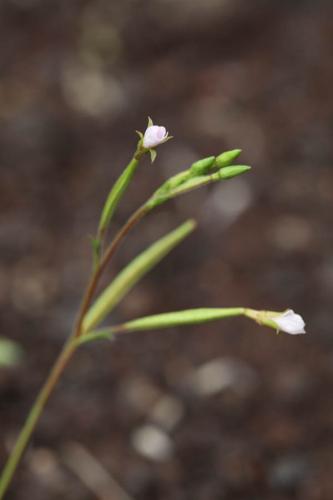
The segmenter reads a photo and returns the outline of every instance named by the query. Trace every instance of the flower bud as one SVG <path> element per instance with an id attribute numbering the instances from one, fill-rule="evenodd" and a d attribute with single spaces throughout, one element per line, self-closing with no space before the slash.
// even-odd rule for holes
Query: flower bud
<path id="1" fill-rule="evenodd" d="M 285 332 L 291 334 L 305 334 L 305 323 L 301 315 L 295 313 L 293 310 L 289 309 L 283 313 L 278 316 L 272 317 L 271 320 L 277 325 L 277 329 Z"/>
<path id="2" fill-rule="evenodd" d="M 192 164 L 190 168 L 190 173 L 193 175 L 198 176 L 203 175 L 209 172 L 213 167 L 215 163 L 215 157 L 213 156 L 209 156 L 211 157 L 204 158 L 197 161 Z"/>
<path id="3" fill-rule="evenodd" d="M 212 180 L 220 180 L 229 179 L 233 177 L 235 177 L 244 173 L 251 169 L 251 167 L 246 165 L 231 165 L 233 166 L 229 166 L 222 168 L 211 176 Z"/>
<path id="4" fill-rule="evenodd" d="M 217 156 L 215 162 L 218 169 L 228 166 L 240 155 L 241 151 L 240 149 L 235 149 L 233 150 L 227 151 Z"/>
<path id="5" fill-rule="evenodd" d="M 260 324 L 267 326 L 276 330 L 295 335 L 296 334 L 302 334 L 306 333 L 304 327 L 305 327 L 305 323 L 303 319 L 300 315 L 295 313 L 293 310 L 289 309 L 281 313 L 277 312 L 269 311 L 259 311 L 251 309 L 245 309 L 244 314 L 248 317 L 254 320 Z"/>
<path id="6" fill-rule="evenodd" d="M 143 147 L 146 149 L 150 149 L 155 147 L 167 141 L 169 137 L 165 127 L 162 126 L 152 125 L 147 128 L 143 137 Z"/>

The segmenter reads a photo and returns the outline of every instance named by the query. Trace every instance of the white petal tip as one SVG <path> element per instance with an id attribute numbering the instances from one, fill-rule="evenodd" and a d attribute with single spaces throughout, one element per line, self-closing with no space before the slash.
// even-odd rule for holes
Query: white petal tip
<path id="1" fill-rule="evenodd" d="M 305 327 L 305 323 L 301 315 L 295 313 L 293 310 L 289 309 L 280 315 L 272 318 L 272 321 L 277 325 L 277 329 L 286 333 L 293 335 L 302 334 L 306 334 Z"/>

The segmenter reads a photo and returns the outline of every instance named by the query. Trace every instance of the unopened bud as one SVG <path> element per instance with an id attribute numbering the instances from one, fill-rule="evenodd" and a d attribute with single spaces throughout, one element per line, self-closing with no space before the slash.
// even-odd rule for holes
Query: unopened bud
<path id="1" fill-rule="evenodd" d="M 282 331 L 293 335 L 298 334 L 305 334 L 305 323 L 301 315 L 295 313 L 293 310 L 289 309 L 283 312 L 263 311 L 258 311 L 250 309 L 245 309 L 245 315 L 250 318 L 258 322 L 259 324 L 267 326 L 274 329 L 278 331 Z"/>
<path id="2" fill-rule="evenodd" d="M 217 156 L 215 162 L 218 169 L 228 166 L 240 155 L 241 151 L 240 149 L 236 149 L 228 151 L 227 151 Z"/>
<path id="3" fill-rule="evenodd" d="M 305 334 L 305 323 L 301 315 L 295 313 L 293 310 L 290 309 L 277 316 L 271 317 L 272 321 L 276 323 L 277 329 L 285 332 L 291 334 Z"/>
<path id="4" fill-rule="evenodd" d="M 168 139 L 168 132 L 167 132 L 165 127 L 161 126 L 153 125 L 147 128 L 144 135 L 143 140 L 143 147 L 146 149 L 150 149 L 155 147 L 167 141 Z"/>
<path id="5" fill-rule="evenodd" d="M 191 165 L 190 169 L 190 173 L 197 176 L 204 175 L 208 173 L 211 170 L 215 163 L 215 157 L 213 156 L 209 156 L 211 157 L 204 158 L 197 161 Z"/>
<path id="6" fill-rule="evenodd" d="M 236 165 L 232 166 L 224 167 L 217 172 L 212 175 L 213 180 L 219 180 L 228 179 L 242 174 L 251 169 L 251 167 L 246 165 Z"/>

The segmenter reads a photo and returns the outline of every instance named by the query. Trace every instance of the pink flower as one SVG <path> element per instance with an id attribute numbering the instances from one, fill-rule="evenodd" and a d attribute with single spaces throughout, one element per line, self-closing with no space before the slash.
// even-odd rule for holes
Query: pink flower
<path id="1" fill-rule="evenodd" d="M 147 149 L 150 149 L 155 147 L 167 141 L 169 137 L 165 127 L 164 126 L 150 125 L 146 130 L 143 139 L 143 147 Z"/>

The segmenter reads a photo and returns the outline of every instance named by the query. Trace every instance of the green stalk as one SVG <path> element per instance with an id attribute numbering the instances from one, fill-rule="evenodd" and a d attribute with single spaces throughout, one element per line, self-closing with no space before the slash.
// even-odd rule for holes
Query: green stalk
<path id="1" fill-rule="evenodd" d="M 25 450 L 34 429 L 40 417 L 51 394 L 66 366 L 77 348 L 77 345 L 71 338 L 65 345 L 63 349 L 55 363 L 36 400 L 32 407 L 24 425 L 20 432 L 14 447 L 2 472 L 0 479 L 0 500 L 2 500 L 12 480 L 13 476 Z"/>
<path id="2" fill-rule="evenodd" d="M 131 229 L 142 220 L 141 219 L 150 211 L 144 206 L 142 206 L 134 212 L 124 225 L 118 232 L 105 251 L 99 263 L 92 274 L 83 297 L 80 309 L 77 319 L 75 323 L 74 336 L 78 337 L 81 335 L 83 319 L 88 310 L 101 277 L 108 264 L 117 250 L 120 244 Z"/>
<path id="3" fill-rule="evenodd" d="M 108 338 L 115 333 L 163 328 L 179 325 L 194 324 L 231 316 L 247 315 L 252 318 L 251 313 L 242 308 L 216 309 L 198 309 L 158 315 L 137 319 L 108 329 L 100 330 L 84 335 L 83 320 L 90 306 L 102 273 L 127 233 L 155 206 L 169 198 L 205 183 L 208 177 L 210 181 L 221 180 L 241 173 L 250 167 L 242 166 L 225 167 L 222 173 L 218 172 L 209 176 L 203 176 L 197 181 L 191 181 L 184 187 L 166 197 L 164 192 L 161 200 L 155 200 L 154 196 L 131 216 L 104 252 L 101 251 L 108 226 L 120 200 L 134 175 L 141 157 L 148 151 L 142 148 L 142 136 L 136 151 L 132 159 L 114 185 L 109 194 L 103 209 L 97 232 L 97 238 L 93 240 L 94 254 L 94 268 L 83 297 L 76 322 L 70 335 L 37 397 L 24 424 L 0 477 L 0 500 L 4 498 L 17 467 L 23 455 L 28 443 L 49 398 L 65 369 L 79 345 L 85 342 L 99 338 Z M 177 177 L 177 181 L 185 179 L 181 175 Z"/>
<path id="4" fill-rule="evenodd" d="M 79 312 L 73 332 L 65 344 L 48 377 L 38 395 L 33 405 L 2 472 L 0 478 L 0 500 L 2 500 L 12 480 L 13 476 L 22 457 L 27 445 L 36 426 L 48 400 L 68 363 L 79 345 L 78 339 L 80 338 L 83 318 L 89 307 L 100 278 L 107 265 L 123 239 L 127 234 L 141 219 L 148 211 L 142 207 L 136 211 L 129 219 L 110 244 L 98 266 L 93 273 L 84 293 Z"/>

